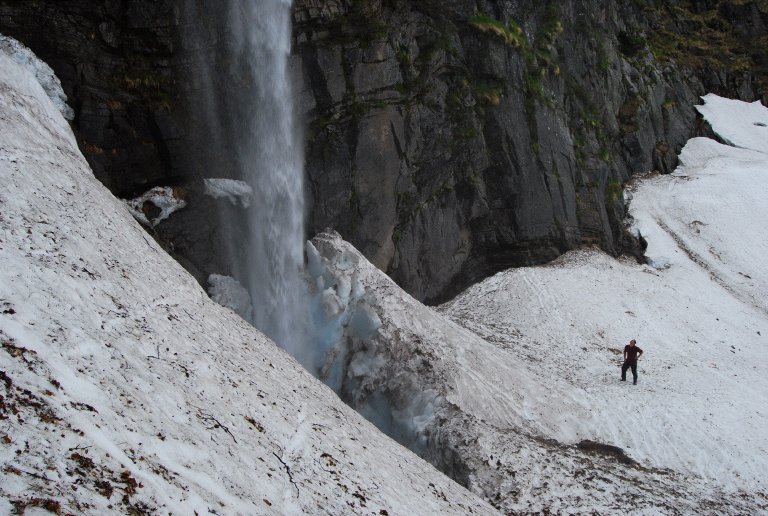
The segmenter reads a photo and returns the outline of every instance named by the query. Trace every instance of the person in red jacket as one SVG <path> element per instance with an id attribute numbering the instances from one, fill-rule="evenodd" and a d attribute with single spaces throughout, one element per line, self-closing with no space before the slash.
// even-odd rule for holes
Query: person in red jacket
<path id="1" fill-rule="evenodd" d="M 637 385 L 637 359 L 643 354 L 643 350 L 636 346 L 636 342 L 633 338 L 629 344 L 624 347 L 624 362 L 621 369 L 621 381 L 626 381 L 626 373 L 629 368 L 631 368 L 633 379 L 633 385 Z"/>

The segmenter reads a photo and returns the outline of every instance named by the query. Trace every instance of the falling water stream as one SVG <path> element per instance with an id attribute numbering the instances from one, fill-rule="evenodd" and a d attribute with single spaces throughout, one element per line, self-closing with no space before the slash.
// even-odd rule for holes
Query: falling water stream
<path id="1" fill-rule="evenodd" d="M 342 396 L 356 400 L 354 406 L 381 429 L 415 451 L 425 449 L 421 431 L 434 412 L 432 393 L 426 403 L 418 387 L 361 394 L 362 377 L 385 369 L 371 342 L 382 323 L 374 309 L 367 305 L 366 292 L 355 271 L 356 253 L 330 251 L 332 236 L 318 241 L 324 256 L 311 243 L 306 245 L 308 264 L 304 267 L 303 149 L 294 111 L 289 69 L 292 36 L 290 0 L 186 0 L 188 21 L 193 33 L 187 43 L 193 50 L 194 61 L 192 98 L 201 100 L 190 109 L 199 116 L 200 142 L 196 150 L 201 155 L 200 174 L 225 186 L 238 202 L 218 201 L 220 239 L 224 258 L 222 268 L 247 290 L 250 302 L 228 304 L 290 353 L 306 368 Z"/>
<path id="2" fill-rule="evenodd" d="M 244 145 L 239 164 L 243 179 L 254 190 L 254 199 L 247 213 L 247 238 L 245 242 L 246 259 L 240 272 L 251 295 L 253 307 L 253 323 L 296 356 L 306 337 L 304 333 L 299 269 L 303 264 L 302 246 L 304 237 L 303 166 L 302 149 L 297 137 L 287 66 L 291 43 L 291 4 L 285 0 L 261 0 L 257 2 L 235 2 L 230 10 L 231 22 L 240 45 L 239 59 L 253 59 L 248 69 L 259 96 L 251 108 L 259 107 L 252 118 L 252 128 L 246 128 L 245 138 L 252 137 L 252 143 Z"/>
<path id="3" fill-rule="evenodd" d="M 253 193 L 245 210 L 224 209 L 221 219 L 232 276 L 250 293 L 252 308 L 242 315 L 301 361 L 308 340 L 306 294 L 299 276 L 303 265 L 304 213 L 303 186 L 303 149 L 295 120 L 288 66 L 291 43 L 291 0 L 220 0 L 201 8 L 198 1 L 189 3 L 194 16 L 216 18 L 211 38 L 219 49 L 204 66 L 207 82 L 201 89 L 205 98 L 205 120 L 210 143 L 219 153 L 217 170 L 207 171 L 213 176 L 224 171 L 228 178 L 247 183 Z"/>

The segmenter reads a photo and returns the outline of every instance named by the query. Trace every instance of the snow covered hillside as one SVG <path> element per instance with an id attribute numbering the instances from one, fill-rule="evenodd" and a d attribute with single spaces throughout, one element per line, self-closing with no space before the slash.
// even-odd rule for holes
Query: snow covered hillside
<path id="1" fill-rule="evenodd" d="M 549 266 L 511 270 L 487 279 L 436 311 L 416 302 L 336 234 L 320 235 L 312 241 L 326 268 L 324 284 L 342 291 L 357 280 L 365 287 L 364 301 L 376 312 L 380 326 L 371 340 L 347 339 L 347 369 L 340 392 L 349 403 L 381 427 L 503 511 L 606 512 L 744 514 L 768 510 L 768 413 L 767 368 L 764 359 L 768 321 L 764 293 L 768 276 L 765 257 L 767 208 L 761 197 L 768 187 L 768 152 L 734 148 L 706 139 L 693 139 L 682 153 L 683 166 L 672 176 L 650 176 L 632 186 L 632 209 L 637 229 L 649 240 L 648 255 L 655 268 L 588 249 L 571 253 Z M 622 350 L 631 337 L 644 349 L 638 386 L 618 381 Z M 754 104 L 748 116 L 740 117 L 742 135 L 762 130 L 767 110 Z M 729 109 L 728 101 L 710 96 L 703 111 Z"/>
<path id="2" fill-rule="evenodd" d="M 90 514 L 123 513 L 228 514 L 403 514 L 492 513 L 492 508 L 383 435 L 267 339 L 231 311 L 211 302 L 196 282 L 149 238 L 121 203 L 93 178 L 67 124 L 28 69 L 0 53 L 0 382 L 0 514 L 37 509 L 57 513 Z"/>
<path id="3" fill-rule="evenodd" d="M 628 456 L 610 445 L 620 444 L 612 437 L 599 432 L 599 420 L 611 405 L 625 405 L 630 398 L 619 394 L 604 407 L 601 399 L 590 398 L 572 379 L 589 361 L 578 357 L 588 354 L 582 349 L 554 349 L 559 359 L 546 360 L 557 335 L 547 335 L 538 342 L 524 336 L 527 327 L 499 324 L 492 311 L 508 299 L 496 284 L 486 283 L 487 289 L 470 291 L 455 308 L 466 328 L 414 300 L 336 234 L 323 234 L 312 240 L 339 287 L 350 281 L 341 279 L 352 275 L 365 286 L 365 302 L 377 312 L 381 325 L 373 339 L 353 342 L 347 360 L 349 365 L 341 392 L 346 400 L 388 434 L 393 435 L 504 512 L 614 513 L 618 512 L 723 514 L 756 512 L 767 500 L 744 497 L 748 492 L 714 478 L 702 478 L 689 471 L 673 470 L 661 460 L 654 464 L 627 447 Z M 617 355 L 607 348 L 602 351 L 605 384 L 618 380 Z M 664 440 L 663 433 L 645 436 L 653 441 Z M 537 312 L 537 317 L 556 317 L 550 312 Z M 600 260 L 612 262 L 611 258 L 595 253 Z M 560 374 L 571 380 L 557 380 Z M 531 301 L 521 297 L 521 305 Z"/>
<path id="4" fill-rule="evenodd" d="M 489 278 L 440 308 L 441 312 L 491 343 L 534 378 L 532 384 L 547 390 L 544 400 L 536 401 L 542 394 L 531 386 L 526 396 L 533 399 L 523 413 L 541 434 L 566 443 L 589 439 L 619 446 L 641 464 L 702 477 L 724 489 L 756 504 L 752 511 L 768 507 L 768 299 L 768 202 L 768 110 L 758 103 L 748 104 L 708 95 L 699 109 L 716 133 L 733 146 L 702 138 L 692 139 L 682 151 L 681 165 L 672 176 L 649 176 L 632 184 L 630 208 L 636 229 L 647 239 L 649 266 L 611 258 L 596 250 L 575 251 L 547 266 L 510 270 Z M 619 381 L 622 349 L 632 337 L 645 352 L 639 364 L 639 385 Z M 742 512 L 732 505 L 728 512 Z"/>

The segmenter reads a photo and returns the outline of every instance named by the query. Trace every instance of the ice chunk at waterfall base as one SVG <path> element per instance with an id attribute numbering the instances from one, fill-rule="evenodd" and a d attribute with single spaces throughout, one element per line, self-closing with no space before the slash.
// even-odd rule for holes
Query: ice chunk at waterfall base
<path id="1" fill-rule="evenodd" d="M 208 279 L 208 292 L 212 300 L 221 305 L 231 309 L 247 320 L 252 317 L 252 303 L 250 294 L 237 280 L 231 277 L 217 274 L 211 274 Z"/>
<path id="2" fill-rule="evenodd" d="M 244 208 L 250 207 L 253 194 L 253 188 L 242 180 L 238 180 L 222 178 L 207 178 L 204 180 L 205 194 L 217 199 L 222 198 L 227 199 L 232 205 L 239 205 Z"/>

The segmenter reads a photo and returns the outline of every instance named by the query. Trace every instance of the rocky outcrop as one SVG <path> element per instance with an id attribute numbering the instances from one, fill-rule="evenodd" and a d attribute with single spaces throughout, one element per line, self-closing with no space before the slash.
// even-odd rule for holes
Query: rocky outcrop
<path id="1" fill-rule="evenodd" d="M 319 3 L 309 0 L 296 2 L 297 50 L 314 100 L 307 137 L 307 171 L 313 204 L 310 216 L 311 231 L 333 226 L 419 300 L 441 301 L 473 282 L 503 268 L 547 261 L 572 247 L 595 242 L 610 253 L 637 253 L 639 244 L 623 233 L 622 185 L 633 173 L 651 170 L 672 171 L 678 150 L 697 128 L 693 106 L 704 91 L 718 90 L 752 99 L 756 85 L 748 71 L 721 57 L 739 46 L 735 39 L 728 48 L 710 49 L 707 63 L 693 61 L 697 48 L 688 48 L 717 35 L 708 25 L 725 27 L 739 19 L 750 19 L 741 36 L 746 40 L 764 33 L 764 14 L 757 5 L 729 2 L 696 10 L 685 2 L 662 6 L 632 2 L 393 2 Z M 678 40 L 675 55 L 665 47 L 672 32 Z"/>
<path id="2" fill-rule="evenodd" d="M 92 167 L 97 178 L 119 196 L 127 198 L 160 184 L 168 184 L 181 173 L 176 157 L 183 155 L 185 143 L 175 120 L 180 96 L 179 84 L 184 80 L 178 72 L 179 37 L 176 29 L 178 14 L 173 2 L 143 0 L 127 2 L 107 0 L 97 2 L 32 0 L 23 2 L 4 0 L 0 2 L 0 32 L 24 43 L 53 68 L 61 81 L 77 116 L 72 124 L 81 149 Z"/>
<path id="3" fill-rule="evenodd" d="M 506 267 L 545 262 L 574 247 L 596 243 L 610 253 L 639 253 L 639 244 L 623 231 L 622 185 L 634 172 L 671 171 L 681 145 L 702 129 L 691 106 L 707 91 L 748 100 L 763 97 L 766 73 L 766 8 L 758 1 L 599 2 L 595 0 L 548 2 L 365 0 L 296 0 L 294 7 L 295 46 L 291 66 L 296 85 L 295 100 L 306 121 L 306 164 L 309 235 L 332 226 L 419 300 L 442 301 L 479 279 Z M 154 186 L 174 186 L 188 192 L 188 207 L 156 227 L 155 232 L 200 280 L 213 272 L 228 274 L 216 253 L 222 247 L 214 202 L 199 193 L 203 177 L 228 177 L 226 151 L 218 141 L 207 140 L 199 102 L 202 91 L 226 77 L 227 70 L 200 66 L 227 50 L 227 21 L 217 16 L 216 2 L 31 1 L 22 3 L 0 0 L 0 32 L 20 39 L 55 68 L 75 109 L 74 130 L 96 176 L 120 197 L 134 197 Z"/>

